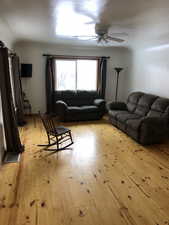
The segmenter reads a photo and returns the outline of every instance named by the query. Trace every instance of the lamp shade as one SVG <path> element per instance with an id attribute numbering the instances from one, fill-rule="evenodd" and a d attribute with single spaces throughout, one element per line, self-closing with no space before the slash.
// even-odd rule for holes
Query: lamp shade
<path id="1" fill-rule="evenodd" d="M 124 69 L 120 67 L 116 67 L 113 69 L 115 69 L 117 73 L 118 73 Z"/>

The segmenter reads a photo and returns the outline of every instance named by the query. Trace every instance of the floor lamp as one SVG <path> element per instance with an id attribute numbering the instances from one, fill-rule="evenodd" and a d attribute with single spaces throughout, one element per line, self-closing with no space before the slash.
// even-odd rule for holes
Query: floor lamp
<path id="1" fill-rule="evenodd" d="M 118 84 L 119 76 L 120 73 L 123 69 L 124 68 L 116 67 L 113 69 L 115 70 L 117 74 L 116 83 L 116 90 L 115 97 L 115 101 L 117 101 L 118 88 Z"/>

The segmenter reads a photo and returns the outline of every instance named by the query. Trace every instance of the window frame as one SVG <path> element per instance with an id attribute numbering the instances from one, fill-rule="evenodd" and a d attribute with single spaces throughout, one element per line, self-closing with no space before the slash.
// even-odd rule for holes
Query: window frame
<path id="1" fill-rule="evenodd" d="M 78 60 L 87 60 L 96 61 L 97 65 L 96 66 L 96 89 L 94 90 L 90 90 L 93 91 L 97 91 L 98 87 L 98 83 L 99 69 L 99 62 L 100 58 L 92 57 L 79 57 L 73 56 L 75 57 L 61 57 L 55 58 L 55 64 L 57 60 L 62 61 L 60 60 L 67 61 L 74 61 L 75 63 L 75 90 L 72 91 L 74 91 L 83 90 L 81 89 L 77 89 L 77 85 L 78 75 L 77 68 Z M 57 65 L 56 67 L 56 79 L 54 87 L 55 87 L 55 91 L 67 91 L 65 90 L 58 90 L 57 87 Z M 66 90 L 70 90 L 72 89 L 68 89 Z M 86 90 L 84 89 L 83 89 L 84 91 Z"/>

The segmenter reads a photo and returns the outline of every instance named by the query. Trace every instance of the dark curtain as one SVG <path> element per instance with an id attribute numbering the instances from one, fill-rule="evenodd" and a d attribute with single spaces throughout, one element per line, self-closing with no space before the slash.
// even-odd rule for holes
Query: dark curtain
<path id="1" fill-rule="evenodd" d="M 12 70 L 12 74 L 14 87 L 14 91 L 16 107 L 16 113 L 18 125 L 22 126 L 23 125 L 25 124 L 24 114 L 23 103 L 23 99 L 22 90 L 20 74 L 19 61 L 19 57 L 16 55 L 12 55 L 11 58 Z"/>
<path id="2" fill-rule="evenodd" d="M 4 126 L 6 143 L 7 151 L 10 152 L 16 152 L 18 153 L 23 151 L 24 149 L 20 141 L 19 132 L 17 126 L 13 102 L 11 86 L 9 69 L 8 50 L 3 44 L 4 43 L 0 42 L 0 87 L 2 102 L 2 107 Z"/>
<path id="3" fill-rule="evenodd" d="M 47 58 L 46 67 L 46 96 L 47 110 L 47 114 L 54 113 L 54 99 L 55 83 L 55 59 L 53 58 L 49 57 Z"/>
<path id="4" fill-rule="evenodd" d="M 97 89 L 100 96 L 104 99 L 105 97 L 106 82 L 107 68 L 107 57 L 102 57 L 99 59 L 98 68 L 98 76 Z"/>

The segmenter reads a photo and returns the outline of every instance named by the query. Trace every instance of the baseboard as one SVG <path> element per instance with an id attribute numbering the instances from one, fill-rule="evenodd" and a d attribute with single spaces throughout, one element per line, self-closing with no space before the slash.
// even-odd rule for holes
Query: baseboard
<path id="1" fill-rule="evenodd" d="M 21 153 L 6 152 L 3 162 L 4 163 L 18 163 L 20 160 L 20 155 Z"/>
<path id="2" fill-rule="evenodd" d="M 26 117 L 37 116 L 40 114 L 36 113 L 32 113 L 31 114 L 27 114 L 23 115 Z"/>

